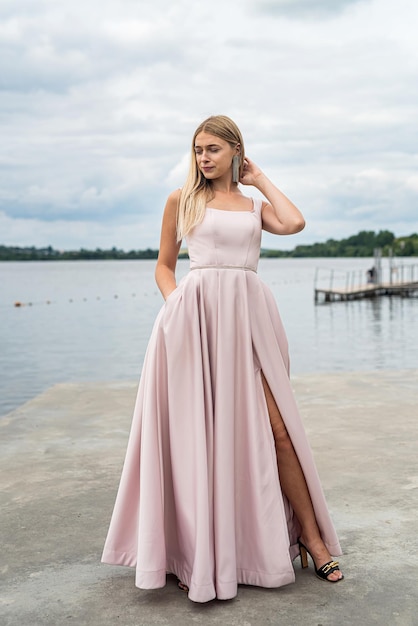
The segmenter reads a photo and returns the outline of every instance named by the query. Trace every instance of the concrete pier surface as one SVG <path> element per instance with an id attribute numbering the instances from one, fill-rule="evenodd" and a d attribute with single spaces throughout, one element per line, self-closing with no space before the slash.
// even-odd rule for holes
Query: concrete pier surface
<path id="1" fill-rule="evenodd" d="M 330 508 L 345 554 L 339 559 L 346 579 L 335 585 L 320 581 L 311 568 L 301 571 L 299 561 L 295 561 L 296 583 L 272 590 L 241 586 L 236 599 L 200 605 L 190 602 L 171 576 L 162 590 L 143 591 L 134 587 L 134 570 L 99 564 L 121 471 L 136 392 L 136 383 L 59 384 L 0 419 L 1 448 L 0 467 L 1 497 L 1 578 L 0 623 L 4 626 L 59 626 L 66 624 L 97 626 L 169 625 L 280 626 L 382 625 L 409 626 L 418 624 L 418 447 L 418 370 L 299 376 L 292 380 Z"/>

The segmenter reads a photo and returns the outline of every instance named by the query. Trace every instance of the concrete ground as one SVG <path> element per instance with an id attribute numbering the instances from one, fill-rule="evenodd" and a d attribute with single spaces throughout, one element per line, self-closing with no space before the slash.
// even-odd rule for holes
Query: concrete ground
<path id="1" fill-rule="evenodd" d="M 1 507 L 1 576 L 0 623 L 4 626 L 55 626 L 66 624 L 81 626 L 188 625 L 194 624 L 231 626 L 370 625 L 410 626 L 418 623 L 417 515 L 418 511 L 418 371 L 307 375 L 294 379 L 293 383 L 332 514 L 345 554 L 340 560 L 346 579 L 335 586 L 316 579 L 311 568 L 302 571 L 295 560 L 296 584 L 272 590 L 241 586 L 236 600 L 198 605 L 189 601 L 169 576 L 165 589 L 144 592 L 134 587 L 134 573 L 131 569 L 100 565 L 100 558 L 119 479 L 136 391 L 136 383 L 57 385 L 0 420 L 2 448 L 0 463 Z"/>

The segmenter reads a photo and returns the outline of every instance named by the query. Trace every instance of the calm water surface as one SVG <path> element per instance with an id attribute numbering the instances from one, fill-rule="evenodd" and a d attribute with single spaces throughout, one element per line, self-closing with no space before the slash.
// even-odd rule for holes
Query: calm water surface
<path id="1" fill-rule="evenodd" d="M 56 262 L 0 263 L 0 416 L 57 382 L 138 379 L 147 343 L 155 317 L 162 304 L 162 299 L 154 283 L 154 261 L 93 261 L 89 262 Z M 258 274 L 274 293 L 289 338 L 292 374 L 315 372 L 418 368 L 418 299 L 381 297 L 377 299 L 315 306 L 313 295 L 315 267 L 334 268 L 344 280 L 344 271 L 355 270 L 361 277 L 372 264 L 372 259 L 261 259 Z M 179 261 L 178 279 L 188 271 L 188 261 Z M 23 303 L 23 307 L 13 307 L 16 301 Z M 417 260 L 404 259 L 402 263 L 413 263 Z"/>

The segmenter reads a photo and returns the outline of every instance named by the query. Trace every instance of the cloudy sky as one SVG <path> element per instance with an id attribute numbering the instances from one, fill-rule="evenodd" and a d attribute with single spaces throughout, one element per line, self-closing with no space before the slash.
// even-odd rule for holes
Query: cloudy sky
<path id="1" fill-rule="evenodd" d="M 161 215 L 168 192 L 184 183 L 191 137 L 196 125 L 209 114 L 229 114 L 243 130 L 247 153 L 306 214 L 307 229 L 295 237 L 265 237 L 264 246 L 285 249 L 299 244 L 345 237 L 364 229 L 390 229 L 398 236 L 418 232 L 418 47 L 416 43 L 418 3 L 414 0 L 212 0 L 204 3 L 194 0 L 1 0 L 0 9 L 0 243 L 8 245 L 51 245 L 60 249 L 116 246 L 124 249 L 158 247 Z M 250 187 L 243 192 L 256 195 Z"/>

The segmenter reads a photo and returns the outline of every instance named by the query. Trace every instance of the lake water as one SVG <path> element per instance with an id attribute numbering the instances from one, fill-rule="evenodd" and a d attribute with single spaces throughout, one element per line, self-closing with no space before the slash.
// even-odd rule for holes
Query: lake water
<path id="1" fill-rule="evenodd" d="M 138 379 L 147 343 L 155 317 L 162 304 L 162 299 L 154 282 L 154 261 L 83 261 L 77 262 L 56 262 L 0 263 L 0 416 L 58 382 L 127 380 Z M 314 277 L 316 268 L 321 267 L 325 273 L 332 267 L 344 282 L 345 272 L 352 271 L 365 279 L 366 270 L 373 264 L 372 259 L 260 259 L 259 276 L 273 291 L 289 338 L 292 373 L 418 368 L 418 298 L 385 297 L 360 301 L 314 305 Z M 188 271 L 188 261 L 178 261 L 178 279 Z M 416 264 L 416 259 L 397 259 L 397 263 Z M 21 302 L 24 306 L 16 308 L 14 302 Z"/>

